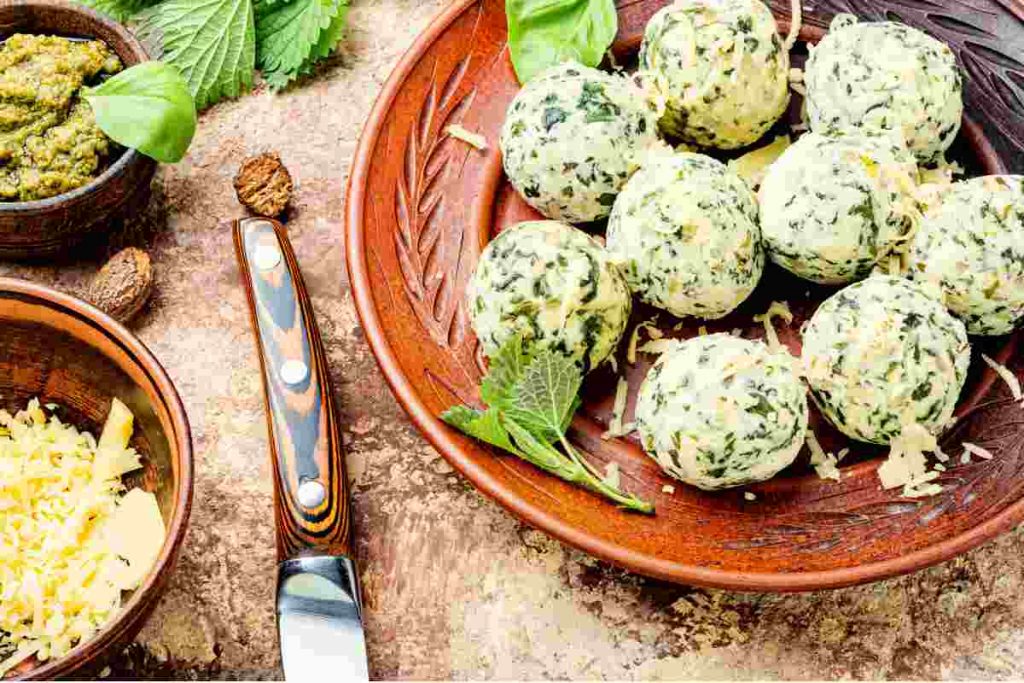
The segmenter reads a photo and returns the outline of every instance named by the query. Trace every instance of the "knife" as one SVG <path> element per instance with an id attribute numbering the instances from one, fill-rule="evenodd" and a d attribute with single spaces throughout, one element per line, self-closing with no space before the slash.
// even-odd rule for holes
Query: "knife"
<path id="1" fill-rule="evenodd" d="M 234 222 L 234 241 L 261 364 L 274 480 L 278 570 L 276 607 L 283 669 L 287 680 L 369 680 L 358 575 L 352 557 L 350 510 L 339 426 L 334 406 L 323 346 L 304 283 L 284 227 L 276 221 L 263 218 L 249 218 Z"/>

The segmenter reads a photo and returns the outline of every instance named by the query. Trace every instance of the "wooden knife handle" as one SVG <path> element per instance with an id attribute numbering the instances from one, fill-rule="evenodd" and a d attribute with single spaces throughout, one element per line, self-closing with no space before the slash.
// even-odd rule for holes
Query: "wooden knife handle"
<path id="1" fill-rule="evenodd" d="M 247 218 L 234 223 L 234 240 L 261 363 L 274 478 L 278 557 L 281 561 L 310 554 L 351 555 L 350 510 L 340 431 L 332 396 L 323 347 L 304 282 L 284 227 L 276 221 L 262 218 Z"/>

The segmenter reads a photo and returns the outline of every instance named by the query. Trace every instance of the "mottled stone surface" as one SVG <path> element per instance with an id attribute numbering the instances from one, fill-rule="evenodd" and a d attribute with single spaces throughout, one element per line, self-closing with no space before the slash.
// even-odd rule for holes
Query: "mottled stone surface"
<path id="1" fill-rule="evenodd" d="M 392 67 L 442 1 L 358 0 L 343 52 L 316 79 L 280 96 L 263 91 L 208 111 L 187 161 L 161 170 L 149 212 L 113 242 L 145 244 L 153 251 L 157 294 L 134 328 L 166 366 L 185 401 L 194 431 L 197 477 L 191 527 L 170 590 L 136 641 L 113 666 L 114 677 L 245 678 L 280 677 L 273 612 L 274 552 L 270 477 L 258 369 L 231 243 L 228 221 L 242 214 L 231 189 L 231 176 L 244 155 L 278 149 L 298 184 L 288 227 L 317 309 L 342 410 L 367 608 L 367 630 L 372 672 L 377 678 L 617 678 L 813 679 L 832 678 L 1024 678 L 1024 532 L 1019 530 L 959 559 L 916 575 L 864 587 L 809 595 L 753 595 L 685 588 L 633 576 L 590 559 L 521 524 L 466 484 L 411 427 L 381 378 L 360 331 L 346 280 L 342 239 L 343 190 L 361 124 Z M 0 270 L 77 292 L 100 263 L 95 259 L 66 267 L 7 267 Z"/>

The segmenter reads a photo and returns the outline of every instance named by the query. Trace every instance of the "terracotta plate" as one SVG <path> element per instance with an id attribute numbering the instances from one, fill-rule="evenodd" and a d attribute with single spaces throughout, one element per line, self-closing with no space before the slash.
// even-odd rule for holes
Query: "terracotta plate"
<path id="1" fill-rule="evenodd" d="M 502 0 L 461 0 L 445 11 L 414 44 L 386 85 L 361 139 L 350 181 L 347 214 L 347 259 L 355 300 L 371 346 L 396 395 L 424 434 L 468 479 L 523 520 L 586 552 L 637 572 L 674 581 L 737 589 L 799 590 L 841 586 L 888 577 L 948 559 L 1008 529 L 1024 518 L 1024 414 L 977 358 L 959 407 L 960 422 L 944 440 L 951 452 L 965 439 L 990 449 L 996 458 L 950 469 L 940 480 L 945 491 L 934 497 L 914 501 L 880 489 L 876 474 L 880 450 L 857 444 L 842 465 L 841 482 L 820 480 L 809 467 L 806 453 L 775 479 L 751 488 L 757 500 L 748 502 L 738 490 L 709 494 L 667 479 L 631 438 L 603 442 L 599 437 L 608 422 L 615 377 L 607 368 L 587 377 L 584 406 L 573 423 L 572 437 L 599 464 L 618 462 L 625 488 L 657 503 L 653 518 L 623 512 L 600 499 L 458 434 L 435 417 L 454 402 L 476 402 L 483 361 L 462 306 L 464 287 L 484 244 L 505 226 L 537 215 L 517 197 L 503 178 L 496 142 L 505 109 L 518 88 L 507 54 Z M 841 9 L 875 19 L 887 16 L 922 26 L 954 46 L 968 74 L 968 118 L 952 155 L 973 174 L 1006 172 L 999 154 L 1018 150 L 1024 125 L 1019 117 L 1024 68 L 999 46 L 1020 43 L 1024 31 L 1011 0 L 975 0 L 947 13 L 933 1 L 869 2 L 817 3 L 800 36 L 806 41 L 817 41 L 830 16 Z M 764 335 L 750 319 L 774 298 L 788 300 L 798 319 L 781 335 L 794 352 L 799 352 L 798 326 L 831 290 L 815 287 L 769 268 L 757 293 L 733 315 L 708 327 L 713 331 L 740 328 L 749 339 Z M 644 23 L 663 1 L 627 0 L 619 6 L 620 34 L 613 51 L 624 64 L 634 58 Z M 456 122 L 487 137 L 491 147 L 481 152 L 443 134 L 447 125 Z M 1003 361 L 1011 355 L 1015 336 L 975 343 Z M 847 445 L 814 414 L 814 426 L 828 450 Z M 627 372 L 634 392 L 653 359 L 644 357 Z M 687 323 L 675 336 L 697 335 L 697 323 Z M 669 331 L 676 321 L 664 313 L 658 320 Z M 637 321 L 655 313 L 638 305 Z M 776 7 L 784 31 L 787 8 Z M 807 46 L 797 45 L 795 60 L 799 64 Z M 672 482 L 675 494 L 662 492 Z"/>

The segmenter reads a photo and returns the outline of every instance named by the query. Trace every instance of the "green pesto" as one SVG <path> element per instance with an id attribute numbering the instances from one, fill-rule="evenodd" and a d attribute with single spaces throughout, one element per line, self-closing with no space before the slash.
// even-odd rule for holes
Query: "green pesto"
<path id="1" fill-rule="evenodd" d="M 86 184 L 98 175 L 111 151 L 111 142 L 96 125 L 91 109 L 79 96 L 81 88 L 121 69 L 120 61 L 107 45 L 99 41 L 76 41 L 54 36 L 15 34 L 0 43 L 0 201 L 26 201 L 42 199 L 64 193 Z"/>

